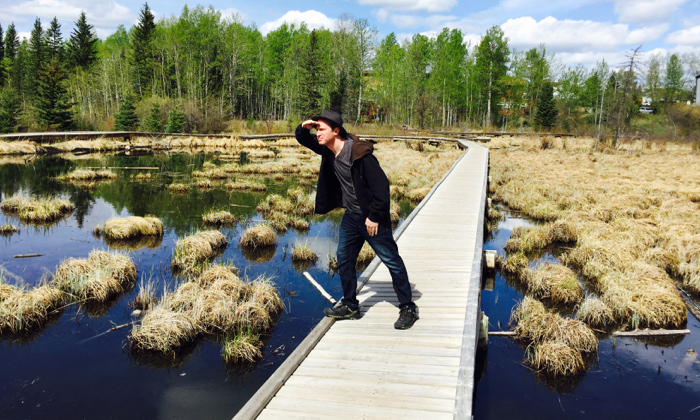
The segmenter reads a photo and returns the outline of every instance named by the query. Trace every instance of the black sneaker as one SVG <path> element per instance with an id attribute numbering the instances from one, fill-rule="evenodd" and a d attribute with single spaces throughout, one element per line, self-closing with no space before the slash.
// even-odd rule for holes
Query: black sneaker
<path id="1" fill-rule="evenodd" d="M 359 306 L 352 306 L 342 303 L 338 305 L 331 308 L 324 308 L 324 314 L 328 317 L 339 319 L 360 319 L 360 313 Z"/>
<path id="2" fill-rule="evenodd" d="M 403 330 L 408 329 L 419 319 L 418 312 L 418 308 L 415 306 L 406 306 L 401 308 L 398 320 L 394 323 L 394 328 Z"/>

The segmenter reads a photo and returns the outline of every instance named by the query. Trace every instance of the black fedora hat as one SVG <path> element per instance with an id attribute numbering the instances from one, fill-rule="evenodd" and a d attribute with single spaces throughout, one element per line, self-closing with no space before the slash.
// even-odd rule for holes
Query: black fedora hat
<path id="1" fill-rule="evenodd" d="M 311 120 L 316 121 L 322 119 L 330 123 L 329 125 L 333 128 L 337 127 L 342 129 L 343 121 L 342 116 L 338 112 L 330 110 L 324 110 L 321 114 L 311 117 Z"/>

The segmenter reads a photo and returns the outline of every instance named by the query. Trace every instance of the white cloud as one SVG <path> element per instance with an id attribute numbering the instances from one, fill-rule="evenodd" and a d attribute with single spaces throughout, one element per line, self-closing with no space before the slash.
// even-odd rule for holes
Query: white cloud
<path id="1" fill-rule="evenodd" d="M 658 39 L 667 29 L 667 25 L 662 25 L 631 31 L 627 24 L 615 24 L 603 22 L 568 20 L 558 20 L 552 17 L 545 18 L 538 22 L 529 16 L 515 19 L 510 19 L 503 24 L 502 28 L 505 34 L 509 39 L 509 45 L 518 49 L 525 49 L 535 47 L 542 43 L 546 45 L 547 49 L 554 52 L 583 53 L 589 51 L 612 51 L 631 44 L 636 46 L 640 44 Z"/>
<path id="2" fill-rule="evenodd" d="M 615 0 L 614 11 L 618 16 L 620 21 L 638 24 L 642 24 L 660 22 L 666 22 L 672 14 L 676 12 L 679 8 L 687 2 L 687 0 Z"/>
<path id="3" fill-rule="evenodd" d="M 676 31 L 668 35 L 665 40 L 667 44 L 675 44 L 679 47 L 684 47 L 684 49 L 689 47 L 694 48 L 700 48 L 700 26 L 696 26 L 688 28 L 682 30 Z"/>
<path id="4" fill-rule="evenodd" d="M 360 5 L 380 7 L 382 8 L 407 11 L 422 11 L 430 13 L 435 13 L 447 11 L 456 6 L 458 2 L 455 0 L 357 0 Z"/>
<path id="5" fill-rule="evenodd" d="M 260 32 L 265 35 L 281 26 L 285 23 L 300 25 L 303 21 L 310 30 L 323 28 L 332 29 L 334 27 L 336 20 L 328 17 L 323 13 L 313 10 L 309 10 L 304 12 L 296 11 L 289 11 L 280 18 L 274 21 L 265 23 L 260 26 Z"/>
<path id="6" fill-rule="evenodd" d="M 51 21 L 55 16 L 61 25 L 62 34 L 64 38 L 69 37 L 75 23 L 79 18 L 81 11 L 85 11 L 88 24 L 93 25 L 98 36 L 103 38 L 114 32 L 117 25 L 122 24 L 129 26 L 136 21 L 138 14 L 131 11 L 127 8 L 112 0 L 99 0 L 88 2 L 77 0 L 32 0 L 19 2 L 3 7 L 0 11 L 0 21 L 7 22 L 13 22 L 18 26 L 30 29 L 35 19 L 39 18 L 44 29 L 46 29 Z"/>

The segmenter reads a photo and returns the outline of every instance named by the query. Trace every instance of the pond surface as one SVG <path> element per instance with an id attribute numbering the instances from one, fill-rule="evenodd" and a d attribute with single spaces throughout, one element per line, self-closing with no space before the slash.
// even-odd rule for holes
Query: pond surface
<path id="1" fill-rule="evenodd" d="M 477 373 L 478 382 L 475 399 L 475 419 L 647 419 L 700 419 L 700 365 L 696 351 L 700 349 L 700 322 L 689 313 L 687 327 L 692 334 L 663 340 L 606 337 L 599 342 L 599 358 L 593 361 L 586 374 L 569 381 L 554 383 L 538 376 L 523 362 L 525 355 L 524 349 L 509 337 L 490 337 L 487 351 L 482 356 L 483 371 Z M 489 330 L 507 330 L 511 309 L 523 298 L 521 293 L 496 272 L 493 290 L 482 290 L 482 309 L 489 318 Z M 484 248 L 496 250 L 504 256 L 503 248 L 514 227 L 533 225 L 527 219 L 507 215 L 490 237 Z M 545 254 L 541 259 L 551 261 L 557 260 L 550 254 Z"/>
<path id="2" fill-rule="evenodd" d="M 242 230 L 262 220 L 254 208 L 270 192 L 285 195 L 288 188 L 299 185 L 298 179 L 288 177 L 282 180 L 257 177 L 269 187 L 267 193 L 229 192 L 217 188 L 205 191 L 195 188 L 184 194 L 170 194 L 167 186 L 172 183 L 191 183 L 190 173 L 216 157 L 200 154 L 196 155 L 101 156 L 77 161 L 47 156 L 27 165 L 7 164 L 0 166 L 0 190 L 3 200 L 13 195 L 56 195 L 69 199 L 76 209 L 69 217 L 51 226 L 39 227 L 25 225 L 12 215 L 0 214 L 0 225 L 10 223 L 20 227 L 20 234 L 0 238 L 0 268 L 8 283 L 32 286 L 51 275 L 66 258 L 86 258 L 93 249 L 111 250 L 104 241 L 93 236 L 93 229 L 113 217 L 154 215 L 163 221 L 165 232 L 162 243 L 128 252 L 138 269 L 139 279 L 135 288 L 110 306 L 91 311 L 70 304 L 52 325 L 28 337 L 0 337 L 0 419 L 70 419 L 93 418 L 128 419 L 231 419 L 319 321 L 328 302 L 303 278 L 302 271 L 291 264 L 290 253 L 294 243 L 303 242 L 318 254 L 319 262 L 308 270 L 319 283 L 338 299 L 342 294 L 338 279 L 328 272 L 328 255 L 336 253 L 338 213 L 324 218 L 312 218 L 309 231 L 301 233 L 291 230 L 278 237 L 278 245 L 274 252 L 262 257 L 246 255 L 236 246 Z M 220 229 L 230 242 L 224 253 L 214 261 L 230 263 L 238 267 L 242 278 L 271 277 L 286 306 L 265 344 L 262 360 L 252 365 L 226 365 L 221 354 L 221 343 L 202 341 L 181 359 L 166 367 L 132 359 L 128 350 L 130 326 L 106 333 L 111 327 L 134 322 L 130 306 L 142 281 L 154 281 L 159 295 L 164 288 L 174 290 L 180 280 L 171 274 L 170 259 L 177 239 L 192 233 L 201 227 L 201 214 L 212 208 L 226 209 L 242 220 L 233 227 Z M 115 181 L 87 188 L 56 181 L 52 178 L 77 168 L 108 168 L 119 175 Z M 150 181 L 138 181 L 134 175 L 148 172 L 153 175 Z M 43 254 L 35 258 L 13 258 L 20 254 Z M 314 188 L 305 180 L 307 193 Z M 411 212 L 403 202 L 404 214 Z"/>

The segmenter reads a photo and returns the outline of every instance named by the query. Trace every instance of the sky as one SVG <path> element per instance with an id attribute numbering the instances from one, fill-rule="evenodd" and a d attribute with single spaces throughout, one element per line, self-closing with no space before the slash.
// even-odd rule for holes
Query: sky
<path id="1" fill-rule="evenodd" d="M 251 0 L 212 0 L 207 3 L 192 3 L 163 0 L 152 0 L 148 4 L 157 19 L 180 15 L 183 6 L 195 7 L 199 4 L 216 9 L 226 16 L 237 14 L 244 24 L 256 26 L 264 35 L 285 23 L 305 22 L 310 29 L 323 27 L 333 30 L 335 20 L 345 14 L 357 19 L 367 19 L 371 27 L 378 31 L 378 41 L 393 32 L 400 40 L 418 33 L 435 37 L 443 28 L 460 29 L 471 46 L 476 45 L 486 30 L 497 24 L 504 30 L 510 49 L 525 50 L 542 45 L 568 68 L 579 64 L 591 68 L 604 59 L 611 67 L 621 66 L 626 60 L 626 54 L 641 45 L 641 62 L 656 54 L 687 53 L 700 54 L 700 0 L 475 0 L 469 1 L 447 0 L 297 0 L 293 1 Z M 113 33 L 120 24 L 128 28 L 135 24 L 144 2 L 135 0 L 0 0 L 0 24 L 4 30 L 13 22 L 21 38 L 28 37 L 36 17 L 40 19 L 44 30 L 55 15 L 59 21 L 64 39 L 69 36 L 81 11 L 85 10 L 88 23 L 94 26 L 99 37 L 103 39 Z"/>

